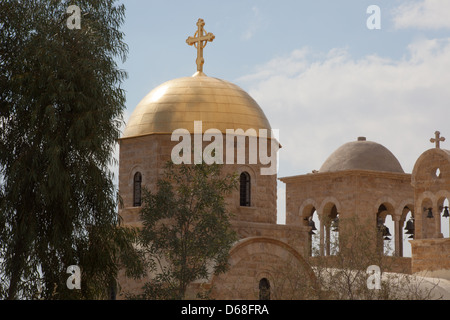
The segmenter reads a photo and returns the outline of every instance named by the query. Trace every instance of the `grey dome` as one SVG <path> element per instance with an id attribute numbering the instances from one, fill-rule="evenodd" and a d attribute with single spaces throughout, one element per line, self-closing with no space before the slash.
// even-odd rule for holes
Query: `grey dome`
<path id="1" fill-rule="evenodd" d="M 330 155 L 318 172 L 331 172 L 349 170 L 366 170 L 390 172 L 400 173 L 404 173 L 404 172 L 397 158 L 385 147 L 377 143 L 370 141 L 366 141 L 366 137 L 359 137 L 357 141 L 350 142 L 343 145 Z"/>

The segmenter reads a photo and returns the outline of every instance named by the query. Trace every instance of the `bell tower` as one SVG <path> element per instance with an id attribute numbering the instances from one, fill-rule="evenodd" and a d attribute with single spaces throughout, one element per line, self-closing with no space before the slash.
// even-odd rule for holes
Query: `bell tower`
<path id="1" fill-rule="evenodd" d="M 449 214 L 448 202 L 450 199 L 450 150 L 441 149 L 440 143 L 446 140 L 440 136 L 440 131 L 435 131 L 435 137 L 430 139 L 430 142 L 434 143 L 435 147 L 424 152 L 418 159 L 415 164 L 412 175 L 412 184 L 414 188 L 415 204 L 416 210 L 414 222 L 414 240 L 411 241 L 412 249 L 412 272 L 425 272 L 430 276 L 435 275 L 446 279 L 450 279 L 450 237 L 444 237 L 444 233 L 448 235 L 450 231 L 443 228 L 449 228 L 448 224 Z"/>

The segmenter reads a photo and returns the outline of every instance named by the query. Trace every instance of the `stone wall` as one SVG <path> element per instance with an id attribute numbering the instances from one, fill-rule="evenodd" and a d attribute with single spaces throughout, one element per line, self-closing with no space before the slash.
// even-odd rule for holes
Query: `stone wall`
<path id="1" fill-rule="evenodd" d="M 292 177 L 281 178 L 280 180 L 286 183 L 286 224 L 302 224 L 302 210 L 308 206 L 314 207 L 320 213 L 326 208 L 327 204 L 333 204 L 337 206 L 337 210 L 341 214 L 353 215 L 358 214 L 358 216 L 373 215 L 377 212 L 379 206 L 384 203 L 390 203 L 393 209 L 393 214 L 400 216 L 405 205 L 413 203 L 414 192 L 410 184 L 411 175 L 407 174 L 380 172 L 357 170 L 349 170 L 340 172 L 310 174 Z"/>
<path id="2" fill-rule="evenodd" d="M 396 255 L 401 256 L 402 248 L 402 229 L 408 210 L 403 209 L 407 206 L 414 212 L 414 191 L 411 185 L 411 174 L 395 173 L 362 170 L 349 170 L 344 171 L 325 173 L 316 173 L 279 179 L 286 183 L 286 225 L 307 225 L 309 221 L 305 221 L 315 209 L 321 222 L 321 227 L 316 226 L 320 232 L 321 254 L 326 254 L 323 248 L 328 246 L 324 239 L 327 231 L 323 227 L 330 216 L 334 205 L 340 218 L 339 231 L 341 235 L 346 226 L 341 221 L 358 221 L 358 226 L 349 226 L 349 233 L 356 227 L 360 229 L 364 226 L 371 232 L 375 232 L 380 205 L 384 205 L 386 209 L 380 212 L 380 218 L 385 219 L 387 215 L 391 215 L 394 222 L 395 238 L 392 243 L 395 248 Z"/>
<path id="3" fill-rule="evenodd" d="M 415 200 L 418 213 L 415 218 L 416 230 L 416 239 L 421 239 L 442 238 L 441 221 L 440 215 L 442 211 L 442 207 L 445 199 L 450 200 L 450 151 L 435 148 L 425 151 L 418 159 L 415 164 L 412 176 L 412 183 L 415 189 Z M 428 208 L 432 208 L 433 218 L 428 218 Z"/>
<path id="4" fill-rule="evenodd" d="M 424 239 L 411 241 L 412 249 L 412 273 L 420 273 L 426 276 L 431 277 L 443 278 L 450 280 L 450 238 L 439 239 Z"/>
<path id="5" fill-rule="evenodd" d="M 171 135 L 165 134 L 149 135 L 124 139 L 120 140 L 119 173 L 119 192 L 123 202 L 123 217 L 132 216 L 132 213 L 125 213 L 133 208 L 133 177 L 136 172 L 141 172 L 142 176 L 142 185 L 146 187 L 150 190 L 155 190 L 157 179 L 163 175 L 165 163 L 171 158 L 171 153 L 173 148 L 178 142 L 171 141 Z M 251 207 L 241 207 L 239 200 L 239 188 L 226 198 L 229 210 L 234 213 L 234 220 L 252 222 L 276 223 L 277 219 L 277 175 L 261 175 L 261 169 L 268 166 L 259 163 L 254 164 L 225 164 L 223 168 L 223 173 L 228 174 L 248 172 L 251 178 Z M 248 149 L 246 158 L 248 163 Z M 204 142 L 204 147 L 209 143 Z M 136 219 L 132 218 L 134 224 Z M 125 218 L 125 223 L 129 222 Z"/>
<path id="6" fill-rule="evenodd" d="M 259 284 L 262 279 L 267 279 L 270 284 L 270 299 L 301 299 L 318 292 L 316 280 L 313 272 L 302 256 L 297 253 L 292 247 L 281 241 L 274 239 L 262 237 L 255 237 L 253 238 L 247 238 L 238 243 L 230 252 L 230 268 L 227 273 L 213 277 L 211 285 L 211 297 L 215 299 L 241 299 L 248 300 L 259 299 Z"/>
<path id="7" fill-rule="evenodd" d="M 232 225 L 238 234 L 239 238 L 242 239 L 256 237 L 262 237 L 276 239 L 289 245 L 300 254 L 307 257 L 309 251 L 308 242 L 308 235 L 309 227 L 303 226 L 280 225 L 265 223 L 256 223 L 237 221 L 233 221 Z"/>
<path id="8" fill-rule="evenodd" d="M 223 174 L 228 174 L 248 172 L 251 178 L 251 207 L 241 207 L 239 199 L 239 188 L 225 199 L 229 211 L 233 213 L 232 224 L 241 239 L 252 237 L 266 237 L 286 242 L 280 246 L 285 246 L 289 243 L 298 250 L 303 251 L 307 229 L 303 227 L 292 227 L 276 225 L 277 217 L 277 175 L 261 175 L 261 168 L 268 166 L 259 163 L 253 164 L 236 164 L 223 165 Z M 165 163 L 170 160 L 173 147 L 180 142 L 171 140 L 171 134 L 156 134 L 123 139 L 120 140 L 119 192 L 122 199 L 123 206 L 119 209 L 119 214 L 123 219 L 125 226 L 141 227 L 140 214 L 140 207 L 133 207 L 133 177 L 136 172 L 140 172 L 142 176 L 142 186 L 147 188 L 151 191 L 155 191 L 158 178 L 163 175 Z M 119 274 L 120 293 L 119 298 L 124 298 L 124 293 L 139 293 L 146 280 L 134 280 L 126 278 L 123 270 Z M 259 258 L 266 266 L 273 261 L 278 266 L 280 260 L 273 255 L 275 253 L 265 252 Z M 191 297 L 195 297 L 195 293 L 205 287 L 199 283 L 194 283 L 189 293 Z M 260 265 L 250 263 L 247 273 L 258 273 Z M 221 293 L 218 296 L 230 299 L 233 297 Z M 247 148 L 246 153 L 247 163 L 249 158 Z M 234 279 L 232 275 L 227 281 Z M 240 285 L 240 279 L 235 283 Z M 247 291 L 246 297 L 251 297 Z M 203 147 L 209 143 L 205 142 Z M 280 248 L 279 244 L 276 248 Z"/>

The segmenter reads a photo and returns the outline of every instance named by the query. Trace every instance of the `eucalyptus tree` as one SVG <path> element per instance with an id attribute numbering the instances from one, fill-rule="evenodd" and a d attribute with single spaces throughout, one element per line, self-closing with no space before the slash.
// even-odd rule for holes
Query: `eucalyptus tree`
<path id="1" fill-rule="evenodd" d="M 47 299 L 106 298 L 109 286 L 114 283 L 120 263 L 131 262 L 138 272 L 137 254 L 131 242 L 137 231 L 123 228 L 117 215 L 118 199 L 110 166 L 114 160 L 113 152 L 123 122 L 122 115 L 125 104 L 125 92 L 121 86 L 127 73 L 120 69 L 117 61 L 125 61 L 128 50 L 121 27 L 125 18 L 125 7 L 112 0 L 57 1 L 53 0 L 0 1 L 0 228 L 0 298 L 42 298 Z M 69 290 L 66 285 L 67 269 L 71 264 L 81 267 L 81 290 Z M 75 4 L 78 12 L 67 9 Z"/>
<path id="2" fill-rule="evenodd" d="M 143 225 L 140 235 L 140 243 L 145 253 L 147 265 L 151 274 L 149 280 L 145 283 L 142 295 L 133 296 L 148 299 L 183 299 L 192 297 L 187 295 L 187 289 L 192 282 L 207 279 L 214 274 L 224 273 L 228 267 L 229 250 L 238 237 L 232 227 L 231 222 L 232 215 L 227 207 L 225 199 L 237 186 L 237 175 L 223 173 L 223 165 L 214 164 L 210 165 L 205 163 L 193 165 L 182 164 L 178 165 L 168 162 L 166 166 L 164 176 L 157 180 L 157 189 L 153 193 L 145 188 L 141 216 Z M 204 293 L 200 293 L 200 297 L 208 297 Z"/>

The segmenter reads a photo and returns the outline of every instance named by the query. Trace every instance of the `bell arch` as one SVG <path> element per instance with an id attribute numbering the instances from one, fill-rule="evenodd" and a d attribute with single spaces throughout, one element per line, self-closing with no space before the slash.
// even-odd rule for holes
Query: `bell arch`
<path id="1" fill-rule="evenodd" d="M 328 197 L 323 200 L 319 211 L 321 216 L 320 223 L 320 243 L 321 255 L 336 255 L 339 250 L 339 214 L 341 206 L 339 202 L 336 198 L 332 197 Z"/>
<path id="2" fill-rule="evenodd" d="M 309 256 L 313 256 L 320 255 L 320 239 L 317 234 L 317 230 L 320 230 L 321 225 L 319 215 L 316 209 L 316 207 L 311 204 L 304 208 L 303 215 L 303 225 L 304 225 L 310 228 L 308 235 L 309 235 L 308 240 Z"/>
<path id="3" fill-rule="evenodd" d="M 395 209 L 395 204 L 393 200 L 388 197 L 384 197 L 389 201 L 384 201 L 379 204 L 376 213 L 376 231 L 377 229 L 376 244 L 377 250 L 379 254 L 388 255 L 395 255 L 395 237 L 399 234 L 395 231 L 394 225 Z M 394 242 L 394 246 L 393 247 L 392 242 Z"/>
<path id="4" fill-rule="evenodd" d="M 444 238 L 450 238 L 450 192 L 445 190 L 443 190 L 437 194 L 437 205 L 439 217 L 440 236 Z"/>
<path id="5" fill-rule="evenodd" d="M 415 236 L 415 227 L 414 210 L 414 206 L 411 204 L 406 204 L 401 211 L 401 214 L 399 224 L 399 228 L 395 230 L 398 231 L 399 237 L 401 236 L 399 243 L 399 245 L 398 256 L 405 257 L 411 257 L 411 245 L 410 240 L 413 240 Z"/>
<path id="6" fill-rule="evenodd" d="M 437 202 L 436 198 L 434 194 L 430 192 L 424 192 L 419 198 L 418 203 L 418 207 L 416 210 L 416 219 L 417 223 L 416 227 L 417 239 L 424 239 L 437 237 L 436 230 L 436 217 L 437 211 L 436 207 Z"/>
<path id="7" fill-rule="evenodd" d="M 311 256 L 320 255 L 320 239 L 317 238 L 316 232 L 320 227 L 320 221 L 319 214 L 316 208 L 318 208 L 317 202 L 313 199 L 309 199 L 305 200 L 302 204 L 299 209 L 300 223 L 304 226 L 310 227 L 308 241 L 308 255 Z"/>

